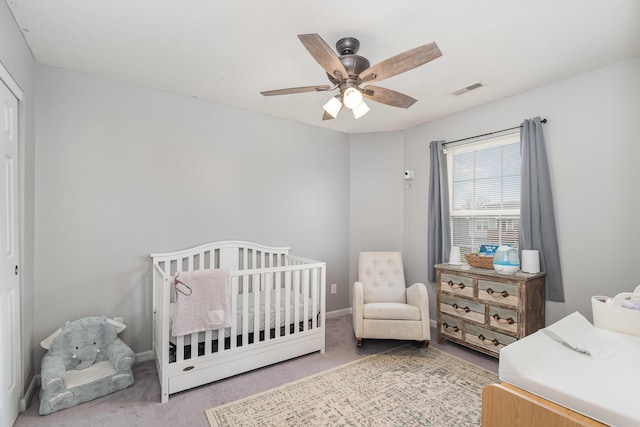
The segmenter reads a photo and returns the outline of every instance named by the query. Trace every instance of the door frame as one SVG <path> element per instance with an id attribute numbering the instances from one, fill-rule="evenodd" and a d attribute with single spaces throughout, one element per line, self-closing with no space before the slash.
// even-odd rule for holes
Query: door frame
<path id="1" fill-rule="evenodd" d="M 23 101 L 24 93 L 20 87 L 12 77 L 8 71 L 4 66 L 0 60 L 0 79 L 9 89 L 12 92 L 19 102 Z"/>
<path id="2" fill-rule="evenodd" d="M 0 82 L 5 85 L 17 100 L 18 107 L 16 112 L 17 116 L 18 136 L 18 160 L 17 164 L 18 170 L 18 219 L 19 223 L 18 232 L 18 240 L 20 248 L 18 252 L 18 264 L 22 272 L 23 253 L 24 249 L 23 244 L 24 216 L 24 196 L 22 193 L 22 182 L 24 177 L 22 175 L 24 169 L 23 162 L 23 156 L 20 155 L 24 144 L 24 137 L 21 126 L 23 118 L 21 112 L 24 93 L 18 84 L 0 60 Z M 20 400 L 18 402 L 20 411 L 26 410 L 26 406 L 24 396 L 24 384 L 23 341 L 22 330 L 23 300 L 22 295 L 24 288 L 24 279 L 25 275 L 21 272 L 19 276 L 19 287 L 20 291 L 18 308 L 20 312 L 18 317 L 19 325 L 19 340 L 20 344 L 16 350 L 18 361 L 18 383 Z"/>

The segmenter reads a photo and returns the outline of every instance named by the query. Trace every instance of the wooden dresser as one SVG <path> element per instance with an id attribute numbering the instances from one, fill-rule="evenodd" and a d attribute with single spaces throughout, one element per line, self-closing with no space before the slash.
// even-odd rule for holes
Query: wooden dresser
<path id="1" fill-rule="evenodd" d="M 521 272 L 510 275 L 499 274 L 493 270 L 470 267 L 466 264 L 459 265 L 439 264 L 435 266 L 437 286 L 437 340 L 440 344 L 444 338 L 498 358 L 501 348 L 536 331 L 545 326 L 545 273 L 530 274 Z"/>

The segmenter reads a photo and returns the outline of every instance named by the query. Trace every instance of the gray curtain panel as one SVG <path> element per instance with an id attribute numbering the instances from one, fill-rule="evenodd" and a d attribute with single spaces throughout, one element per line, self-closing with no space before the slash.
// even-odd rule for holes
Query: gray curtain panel
<path id="1" fill-rule="evenodd" d="M 428 280 L 435 283 L 436 277 L 434 265 L 447 261 L 451 245 L 448 185 L 447 163 L 444 152 L 444 147 L 445 141 L 432 141 L 430 144 L 430 177 L 428 205 L 428 246 L 427 250 L 428 264 Z"/>
<path id="2" fill-rule="evenodd" d="M 540 262 L 541 270 L 546 272 L 546 300 L 564 302 L 564 294 L 556 230 L 551 184 L 543 134 L 541 119 L 537 118 L 524 120 L 520 132 L 522 152 L 521 206 L 520 223 L 519 250 L 528 249 L 538 250 L 540 254 Z"/>

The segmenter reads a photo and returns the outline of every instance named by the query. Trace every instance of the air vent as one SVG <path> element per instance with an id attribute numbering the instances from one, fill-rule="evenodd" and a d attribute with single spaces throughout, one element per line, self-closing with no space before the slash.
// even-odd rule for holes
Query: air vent
<path id="1" fill-rule="evenodd" d="M 454 95 L 458 96 L 463 94 L 481 87 L 485 84 L 481 82 L 476 82 L 453 92 Z"/>

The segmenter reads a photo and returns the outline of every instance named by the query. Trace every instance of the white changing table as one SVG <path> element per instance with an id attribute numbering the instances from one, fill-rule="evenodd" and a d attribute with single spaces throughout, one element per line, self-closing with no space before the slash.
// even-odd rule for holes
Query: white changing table
<path id="1" fill-rule="evenodd" d="M 574 346 L 588 350 L 590 355 L 582 354 L 552 339 L 541 330 L 502 349 L 500 357 L 499 376 L 502 381 L 593 419 L 612 426 L 628 427 L 640 425 L 640 338 L 594 327 L 581 313 L 575 312 L 547 328 Z"/>

